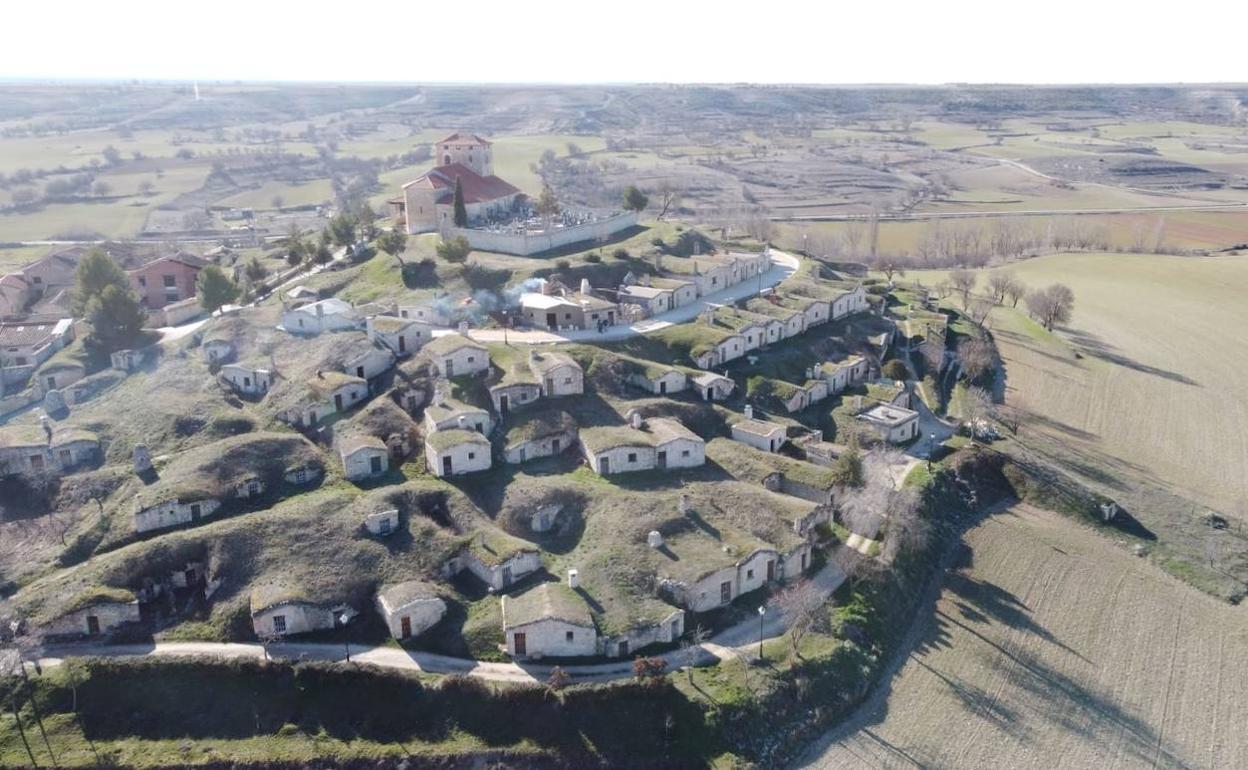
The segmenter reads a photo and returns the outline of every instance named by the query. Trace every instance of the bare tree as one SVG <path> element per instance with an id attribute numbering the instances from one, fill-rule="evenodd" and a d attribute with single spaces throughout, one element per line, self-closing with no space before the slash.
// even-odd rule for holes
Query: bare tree
<path id="1" fill-rule="evenodd" d="M 967 317 L 978 327 L 983 327 L 989 316 L 994 306 L 992 302 L 982 299 L 972 300 L 966 310 Z"/>
<path id="2" fill-rule="evenodd" d="M 994 303 L 998 304 L 1002 304 L 1006 295 L 1009 285 L 1012 279 L 1011 274 L 1003 271 L 995 271 L 989 274 L 987 284 L 988 292 Z"/>
<path id="3" fill-rule="evenodd" d="M 680 650 L 680 657 L 682 665 L 686 668 L 689 682 L 693 684 L 693 673 L 701 653 L 701 646 L 709 637 L 709 633 L 702 625 L 697 625 L 686 637 L 681 643 Z"/>
<path id="4" fill-rule="evenodd" d="M 963 309 L 968 307 L 970 294 L 977 282 L 977 277 L 974 272 L 964 269 L 955 269 L 948 275 L 955 291 L 960 295 Z"/>
<path id="5" fill-rule="evenodd" d="M 1045 288 L 1033 291 L 1027 295 L 1026 300 L 1029 312 L 1047 331 L 1052 331 L 1056 324 L 1068 322 L 1073 311 L 1074 301 L 1074 295 L 1071 289 L 1063 284 L 1053 284 Z"/>
<path id="6" fill-rule="evenodd" d="M 877 266 L 880 271 L 883 272 L 891 287 L 894 275 L 905 276 L 905 271 L 906 261 L 900 257 L 887 257 L 880 260 Z"/>
<path id="7" fill-rule="evenodd" d="M 794 657 L 801 659 L 800 644 L 805 635 L 815 626 L 820 612 L 825 605 L 825 597 L 811 580 L 804 579 L 788 587 L 776 597 L 776 603 L 788 625 L 790 640 Z"/>
<path id="8" fill-rule="evenodd" d="M 1011 303 L 1011 307 L 1016 308 L 1020 300 L 1027 294 L 1027 286 L 1016 278 L 1011 277 L 1010 282 L 1006 289 L 1006 295 Z"/>
<path id="9" fill-rule="evenodd" d="M 679 207 L 681 203 L 681 193 L 679 189 L 673 181 L 669 179 L 662 179 L 656 187 L 655 194 L 661 205 L 660 211 L 656 219 L 661 220 L 671 210 Z"/>
<path id="10" fill-rule="evenodd" d="M 931 526 L 929 521 L 923 516 L 918 491 L 913 487 L 904 487 L 895 491 L 890 497 L 890 509 L 879 558 L 884 564 L 893 565 L 900 556 L 918 552 L 926 548 L 931 536 Z"/>
<path id="11" fill-rule="evenodd" d="M 847 256 L 851 259 L 857 259 L 861 254 L 861 245 L 865 232 L 865 223 L 859 219 L 854 219 L 846 222 L 844 233 L 844 237 L 847 248 Z"/>
<path id="12" fill-rule="evenodd" d="M 965 340 L 958 346 L 957 355 L 964 375 L 969 383 L 977 382 L 996 367 L 996 357 L 994 346 L 982 333 L 974 337 Z"/>
<path id="13" fill-rule="evenodd" d="M 880 224 L 880 215 L 879 210 L 873 207 L 870 212 L 867 219 L 867 232 L 869 256 L 873 262 L 878 256 Z"/>

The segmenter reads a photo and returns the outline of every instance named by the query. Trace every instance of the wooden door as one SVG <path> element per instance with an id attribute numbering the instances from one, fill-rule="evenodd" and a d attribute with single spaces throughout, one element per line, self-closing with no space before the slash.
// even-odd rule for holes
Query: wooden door
<path id="1" fill-rule="evenodd" d="M 504 586 L 510 585 L 512 581 L 512 570 L 510 566 L 504 566 L 502 570 L 502 582 Z"/>
<path id="2" fill-rule="evenodd" d="M 335 407 L 337 411 L 343 411 L 343 399 L 341 394 L 335 394 L 334 399 Z"/>
<path id="3" fill-rule="evenodd" d="M 411 620 L 409 616 L 403 616 L 401 619 L 401 638 L 405 639 L 411 637 Z"/>
<path id="4" fill-rule="evenodd" d="M 605 475 L 610 474 L 610 465 L 608 457 L 602 457 L 599 462 L 600 474 Z"/>
<path id="5" fill-rule="evenodd" d="M 527 654 L 526 634 L 522 632 L 517 632 L 513 634 L 513 640 L 514 652 L 516 656 L 523 656 Z"/>
<path id="6" fill-rule="evenodd" d="M 447 456 L 442 459 L 442 467 L 443 475 L 446 476 L 452 475 L 452 458 L 449 456 Z"/>
<path id="7" fill-rule="evenodd" d="M 87 622 L 87 631 L 89 635 L 98 635 L 100 631 L 99 621 L 97 616 L 87 616 L 86 620 Z"/>
<path id="8" fill-rule="evenodd" d="M 767 582 L 774 582 L 776 578 L 775 562 L 769 560 L 767 563 Z"/>
<path id="9" fill-rule="evenodd" d="M 667 451 L 659 451 L 657 455 L 657 467 L 661 470 L 667 467 Z"/>

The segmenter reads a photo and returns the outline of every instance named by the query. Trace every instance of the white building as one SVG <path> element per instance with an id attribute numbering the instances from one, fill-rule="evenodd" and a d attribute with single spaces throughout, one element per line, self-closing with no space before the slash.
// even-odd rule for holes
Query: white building
<path id="1" fill-rule="evenodd" d="M 730 397 L 735 388 L 735 382 L 730 378 L 711 372 L 705 372 L 691 378 L 692 387 L 698 392 L 700 398 L 705 401 L 722 401 Z"/>
<path id="2" fill-rule="evenodd" d="M 883 441 L 896 444 L 904 443 L 917 437 L 919 432 L 919 413 L 903 407 L 879 403 L 858 415 L 858 419 L 867 423 Z"/>
<path id="3" fill-rule="evenodd" d="M 220 380 L 226 383 L 236 392 L 242 395 L 255 396 L 267 393 L 273 382 L 273 376 L 271 370 L 246 364 L 227 364 L 220 369 L 219 376 Z"/>
<path id="4" fill-rule="evenodd" d="M 394 366 L 396 359 L 395 355 L 388 350 L 376 347 L 370 347 L 362 350 L 343 361 L 341 369 L 344 373 L 352 375 L 364 380 L 371 380 L 387 372 Z"/>
<path id="5" fill-rule="evenodd" d="M 134 520 L 136 533 L 140 533 L 195 523 L 214 514 L 221 505 L 219 500 L 211 498 L 182 500 L 177 498 L 154 501 L 144 501 L 141 496 L 135 498 L 135 509 Z"/>
<path id="6" fill-rule="evenodd" d="M 835 395 L 854 385 L 864 381 L 868 375 L 868 365 L 864 356 L 853 354 L 837 361 L 823 362 L 814 374 L 828 382 L 829 395 Z"/>
<path id="7" fill-rule="evenodd" d="M 467 570 L 493 591 L 502 591 L 525 576 L 541 568 L 540 552 L 519 539 L 491 537 L 487 532 L 477 532 L 471 540 L 444 564 L 442 573 L 447 579 Z"/>
<path id="8" fill-rule="evenodd" d="M 41 628 L 48 636 L 98 636 L 106 634 L 126 624 L 135 624 L 141 622 L 140 605 L 129 591 L 109 589 L 93 597 L 84 597 L 82 602 L 71 601 L 71 608 Z"/>
<path id="9" fill-rule="evenodd" d="M 767 452 L 777 452 L 787 440 L 787 428 L 783 425 L 750 418 L 734 423 L 731 427 L 732 439 Z"/>
<path id="10" fill-rule="evenodd" d="M 367 322 L 367 334 L 374 343 L 381 345 L 400 358 L 415 352 L 433 339 L 431 324 L 409 318 L 398 318 L 384 315 L 369 318 Z"/>
<path id="11" fill-rule="evenodd" d="M 559 454 L 577 443 L 577 425 L 571 416 L 560 410 L 543 410 L 537 414 L 517 422 L 510 427 L 504 439 L 503 458 L 508 464 L 517 464 L 540 458 Z"/>
<path id="12" fill-rule="evenodd" d="M 853 314 L 869 310 L 869 304 L 865 287 L 860 284 L 852 289 L 837 296 L 831 303 L 831 320 L 838 320 Z"/>
<path id="13" fill-rule="evenodd" d="M 635 411 L 630 414 L 630 426 L 588 428 L 581 431 L 580 436 L 582 451 L 591 469 L 601 475 L 655 469 L 683 468 L 702 466 L 705 461 L 705 441 L 672 418 L 651 418 L 643 420 Z"/>
<path id="14" fill-rule="evenodd" d="M 474 430 L 486 436 L 493 430 L 493 418 L 487 410 L 466 404 L 460 401 L 435 394 L 433 403 L 426 407 L 423 419 L 426 434 L 444 430 Z"/>
<path id="15" fill-rule="evenodd" d="M 377 477 L 387 472 L 389 468 L 389 452 L 384 442 L 373 436 L 354 436 L 341 441 L 339 451 L 346 479 L 353 481 Z"/>
<path id="16" fill-rule="evenodd" d="M 348 303 L 335 297 L 283 310 L 280 327 L 291 333 L 310 335 L 315 335 L 325 332 L 363 329 L 365 325 L 364 318 Z"/>
<path id="17" fill-rule="evenodd" d="M 540 384 L 542 395 L 548 398 L 584 394 L 584 380 L 582 367 L 570 356 L 561 352 L 533 349 L 529 355 L 529 369 Z"/>
<path id="18" fill-rule="evenodd" d="M 502 600 L 503 627 L 507 652 L 512 657 L 523 659 L 541 659 L 545 657 L 575 657 L 596 655 L 598 648 L 597 631 L 588 608 L 583 599 L 571 589 L 558 583 L 545 582 L 515 596 L 504 596 Z"/>
<path id="19" fill-rule="evenodd" d="M 437 337 L 423 347 L 423 354 L 430 359 L 439 375 L 447 378 L 484 373 L 490 368 L 490 361 L 488 350 L 482 345 L 458 333 L 452 333 Z"/>
<path id="20" fill-rule="evenodd" d="M 383 587 L 376 597 L 376 608 L 394 639 L 402 640 L 417 636 L 438 623 L 446 613 L 446 603 L 436 592 L 433 586 L 422 581 L 413 580 Z"/>
<path id="21" fill-rule="evenodd" d="M 448 429 L 427 434 L 425 441 L 425 453 L 428 470 L 434 475 L 440 477 L 447 477 L 488 470 L 491 466 L 491 449 L 489 440 L 479 432 L 459 429 Z"/>
<path id="22" fill-rule="evenodd" d="M 257 638 L 265 639 L 332 629 L 337 625 L 333 611 L 312 601 L 300 590 L 271 586 L 262 586 L 253 590 L 250 597 L 250 611 L 254 632 Z"/>
<path id="23" fill-rule="evenodd" d="M 680 370 L 646 362 L 641 362 L 627 376 L 628 383 L 648 392 L 658 395 L 664 395 L 684 391 L 688 386 L 688 376 Z"/>

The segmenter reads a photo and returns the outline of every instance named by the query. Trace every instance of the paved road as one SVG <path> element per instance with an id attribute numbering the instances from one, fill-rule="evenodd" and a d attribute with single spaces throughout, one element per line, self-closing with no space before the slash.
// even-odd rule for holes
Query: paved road
<path id="1" fill-rule="evenodd" d="M 771 253 L 773 266 L 759 278 L 748 280 L 727 289 L 705 296 L 690 304 L 631 325 L 613 326 L 601 333 L 593 329 L 557 332 L 527 330 L 475 329 L 467 334 L 478 342 L 505 342 L 523 344 L 535 344 L 589 341 L 598 342 L 618 340 L 654 332 L 696 319 L 698 315 L 710 306 L 732 304 L 739 300 L 754 296 L 764 289 L 774 287 L 794 273 L 800 265 L 800 260 L 795 256 L 772 248 Z M 434 331 L 435 336 L 450 334 L 452 329 Z"/>
<path id="2" fill-rule="evenodd" d="M 437 674 L 459 674 L 500 682 L 543 682 L 548 679 L 553 665 L 523 662 L 492 663 L 388 646 L 349 645 L 351 661 L 376 665 L 380 667 Z M 65 657 L 97 656 L 114 657 L 194 657 L 220 659 L 265 659 L 264 647 L 256 643 L 157 642 L 119 645 L 70 644 L 46 646 L 39 660 L 41 666 L 58 666 Z M 760 633 L 760 623 L 751 617 L 714 635 L 697 652 L 695 666 L 708 666 L 730 657 L 755 655 Z M 348 649 L 345 645 L 313 642 L 284 642 L 269 646 L 268 653 L 271 657 L 284 660 L 343 661 Z M 632 678 L 632 662 L 620 661 L 611 663 L 565 666 L 564 670 L 577 682 L 603 682 Z M 845 574 L 833 560 L 809 579 L 825 598 L 830 596 L 845 579 Z M 777 638 L 787 629 L 787 621 L 773 601 L 768 603 L 762 624 L 763 639 Z M 686 653 L 676 650 L 659 656 L 668 662 L 669 670 L 675 670 L 687 664 Z"/>

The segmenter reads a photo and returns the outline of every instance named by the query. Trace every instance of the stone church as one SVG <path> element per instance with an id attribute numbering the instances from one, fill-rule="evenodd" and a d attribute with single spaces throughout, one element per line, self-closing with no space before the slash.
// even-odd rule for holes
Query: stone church
<path id="1" fill-rule="evenodd" d="M 453 225 L 453 202 L 456 179 L 462 185 L 465 205 L 470 221 L 490 216 L 502 216 L 509 212 L 523 193 L 516 187 L 494 175 L 492 143 L 476 135 L 456 132 L 433 145 L 437 165 L 419 177 L 403 185 L 401 196 L 390 201 L 397 222 L 403 224 L 409 234 L 440 231 Z"/>

